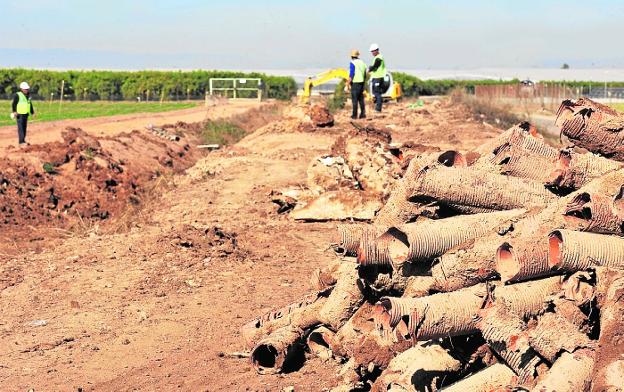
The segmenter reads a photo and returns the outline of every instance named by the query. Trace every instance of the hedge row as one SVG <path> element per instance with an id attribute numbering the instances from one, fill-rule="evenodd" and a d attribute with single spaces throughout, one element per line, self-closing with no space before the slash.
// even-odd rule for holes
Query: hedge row
<path id="1" fill-rule="evenodd" d="M 174 100 L 203 98 L 209 87 L 209 78 L 261 78 L 266 97 L 280 99 L 288 99 L 295 95 L 297 90 L 296 82 L 292 77 L 272 76 L 260 73 L 249 73 L 225 71 L 113 71 L 60 71 L 17 69 L 0 69 L 0 98 L 9 98 L 18 90 L 19 82 L 26 81 L 31 85 L 31 92 L 34 99 L 49 99 L 52 95 L 56 98 L 60 97 L 61 81 L 65 80 L 64 99 L 99 100 L 135 100 L 139 97 L 143 100 Z"/>

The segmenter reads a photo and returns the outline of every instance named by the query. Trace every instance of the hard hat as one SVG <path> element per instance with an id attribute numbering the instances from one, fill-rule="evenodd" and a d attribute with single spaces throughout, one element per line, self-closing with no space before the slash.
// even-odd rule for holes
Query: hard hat
<path id="1" fill-rule="evenodd" d="M 374 51 L 379 50 L 379 46 L 375 43 L 373 43 L 372 45 L 371 43 L 369 50 L 370 52 Z"/>
<path id="2" fill-rule="evenodd" d="M 28 83 L 27 82 L 23 82 L 19 85 L 20 89 L 26 90 L 30 89 L 30 87 Z"/>
<path id="3" fill-rule="evenodd" d="M 358 57 L 360 56 L 360 52 L 356 49 L 355 49 L 351 51 L 351 57 Z"/>

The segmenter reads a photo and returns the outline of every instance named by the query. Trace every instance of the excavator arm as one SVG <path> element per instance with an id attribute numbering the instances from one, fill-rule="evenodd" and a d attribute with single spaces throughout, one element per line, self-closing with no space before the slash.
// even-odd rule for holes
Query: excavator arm
<path id="1" fill-rule="evenodd" d="M 330 81 L 335 79 L 339 79 L 348 80 L 349 76 L 349 72 L 343 68 L 336 68 L 321 73 L 313 77 L 307 78 L 304 84 L 304 89 L 302 97 L 301 97 L 304 102 L 307 102 L 311 94 L 312 88 L 316 86 L 324 84 Z"/>

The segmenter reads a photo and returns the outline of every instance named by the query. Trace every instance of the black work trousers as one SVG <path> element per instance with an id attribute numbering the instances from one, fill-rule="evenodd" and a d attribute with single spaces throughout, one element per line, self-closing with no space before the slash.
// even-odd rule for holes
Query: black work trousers
<path id="1" fill-rule="evenodd" d="M 27 124 L 29 115 L 27 114 L 17 114 L 17 120 L 18 136 L 18 140 L 19 144 L 27 143 L 26 142 Z"/>
<path id="2" fill-rule="evenodd" d="M 365 113 L 365 107 L 364 90 L 365 86 L 363 82 L 359 83 L 351 83 L 352 112 L 352 118 L 358 118 L 358 104 L 360 109 L 360 118 L 365 118 L 366 114 Z"/>
<path id="3" fill-rule="evenodd" d="M 381 112 L 382 108 L 383 99 L 382 98 L 382 93 L 383 95 L 385 89 L 384 80 L 383 78 L 376 78 L 372 79 L 372 85 L 373 93 L 375 100 L 375 109 L 377 112 Z"/>

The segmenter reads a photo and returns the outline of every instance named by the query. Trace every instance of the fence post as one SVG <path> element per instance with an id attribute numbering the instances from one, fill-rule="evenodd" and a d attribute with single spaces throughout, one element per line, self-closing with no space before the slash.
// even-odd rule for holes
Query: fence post
<path id="1" fill-rule="evenodd" d="M 61 111 L 61 108 L 63 100 L 64 90 L 64 80 L 62 80 L 60 94 L 59 107 L 58 112 L 60 115 Z"/>

